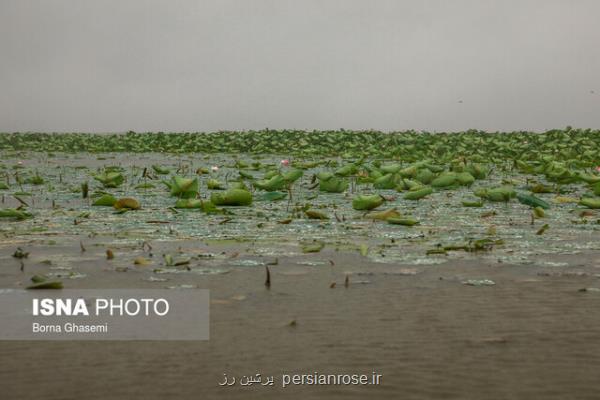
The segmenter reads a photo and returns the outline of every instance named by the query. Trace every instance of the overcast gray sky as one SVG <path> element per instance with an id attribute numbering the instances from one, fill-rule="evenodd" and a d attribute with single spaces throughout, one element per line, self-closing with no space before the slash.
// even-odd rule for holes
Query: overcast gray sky
<path id="1" fill-rule="evenodd" d="M 0 0 L 0 131 L 201 131 L 273 128 L 415 130 L 450 131 L 474 128 L 489 130 L 540 130 L 567 126 L 600 128 L 600 1 L 594 0 L 473 0 L 397 1 L 373 0 L 40 0 Z"/>

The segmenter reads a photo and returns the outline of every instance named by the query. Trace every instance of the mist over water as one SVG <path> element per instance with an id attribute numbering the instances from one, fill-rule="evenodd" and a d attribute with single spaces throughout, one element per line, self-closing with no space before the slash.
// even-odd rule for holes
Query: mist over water
<path id="1" fill-rule="evenodd" d="M 0 131 L 203 131 L 257 129 L 354 129 L 456 131 L 472 128 L 488 130 L 541 130 L 567 126 L 600 128 L 600 30 L 597 23 L 600 7 L 598 1 L 389 1 L 277 0 L 161 1 L 3 0 L 0 9 Z"/>

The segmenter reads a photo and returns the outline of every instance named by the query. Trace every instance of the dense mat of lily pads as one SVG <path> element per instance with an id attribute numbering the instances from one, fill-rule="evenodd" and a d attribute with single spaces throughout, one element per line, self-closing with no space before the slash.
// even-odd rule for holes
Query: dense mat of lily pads
<path id="1" fill-rule="evenodd" d="M 460 155 L 474 162 L 495 162 L 518 159 L 536 161 L 574 161 L 585 164 L 598 161 L 598 150 L 600 146 L 600 131 L 587 129 L 583 130 L 568 128 L 561 130 L 552 130 L 542 134 L 527 132 L 488 133 L 474 130 L 456 133 L 432 133 L 411 131 L 388 133 L 373 131 L 317 131 L 311 132 L 291 130 L 277 131 L 273 130 L 233 132 L 197 133 L 159 133 L 95 134 L 79 133 L 57 134 L 35 133 L 0 133 L 0 150 L 19 150 L 61 152 L 157 152 L 182 153 L 281 154 L 310 157 L 338 156 L 353 157 L 399 158 L 406 162 L 433 159 L 446 164 Z"/>
<path id="2" fill-rule="evenodd" d="M 600 247 L 593 235 L 600 229 L 595 209 L 600 208 L 600 136 L 597 131 L 565 129 L 539 134 L 518 132 L 498 134 L 471 132 L 451 134 L 356 132 L 318 132 L 272 131 L 205 134 L 149 134 L 103 135 L 77 134 L 0 134 L 0 193 L 2 197 L 0 233 L 7 238 L 70 240 L 74 236 L 105 236 L 117 240 L 187 240 L 252 242 L 256 253 L 273 254 L 288 252 L 318 253 L 326 248 L 353 251 L 378 261 L 406 263 L 439 263 L 450 257 L 491 257 L 509 262 L 530 263 L 540 254 L 571 253 Z"/>

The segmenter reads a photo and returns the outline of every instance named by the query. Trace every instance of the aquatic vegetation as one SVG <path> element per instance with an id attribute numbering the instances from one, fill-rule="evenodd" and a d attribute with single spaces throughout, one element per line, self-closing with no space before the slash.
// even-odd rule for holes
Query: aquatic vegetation
<path id="1" fill-rule="evenodd" d="M 258 181 L 253 182 L 254 187 L 263 190 L 271 192 L 280 190 L 286 187 L 286 185 L 288 182 L 283 175 L 277 174 L 269 178 Z"/>
<path id="2" fill-rule="evenodd" d="M 404 199 L 409 200 L 419 200 L 433 193 L 433 189 L 430 187 L 426 187 L 418 188 L 419 187 L 412 189 L 407 193 L 404 195 Z M 418 190 L 413 190 L 416 189 Z"/>
<path id="3" fill-rule="evenodd" d="M 109 194 L 103 194 L 95 200 L 92 204 L 94 206 L 102 206 L 113 207 L 117 201 L 117 200 L 113 195 Z"/>
<path id="4" fill-rule="evenodd" d="M 536 233 L 536 235 L 541 235 L 545 233 L 549 228 L 550 227 L 549 224 L 544 224 Z"/>
<path id="5" fill-rule="evenodd" d="M 94 179 L 102 183 L 105 188 L 116 188 L 120 186 L 124 181 L 124 176 L 119 172 L 114 172 L 106 171 L 99 174 L 92 175 Z"/>
<path id="6" fill-rule="evenodd" d="M 600 199 L 590 198 L 582 198 L 579 202 L 578 204 L 585 207 L 593 209 L 600 209 Z"/>
<path id="7" fill-rule="evenodd" d="M 379 220 L 387 220 L 391 218 L 397 218 L 401 217 L 401 213 L 398 212 L 396 208 L 393 208 L 388 210 L 376 212 L 371 212 L 365 215 L 365 218 Z"/>
<path id="8" fill-rule="evenodd" d="M 28 219 L 34 217 L 29 213 L 25 211 L 17 209 L 6 208 L 4 209 L 0 209 L 0 218 L 12 219 L 19 220 L 23 220 Z"/>
<path id="9" fill-rule="evenodd" d="M 34 275 L 30 280 L 34 283 L 26 287 L 26 289 L 63 289 L 63 282 L 54 280 L 48 280 L 47 276 L 38 275 Z"/>
<path id="10" fill-rule="evenodd" d="M 352 207 L 356 210 L 371 210 L 378 207 L 385 201 L 384 197 L 378 194 L 372 195 L 359 195 L 354 198 L 352 202 Z"/>
<path id="11" fill-rule="evenodd" d="M 159 165 L 152 165 L 152 168 L 156 174 L 161 175 L 166 175 L 170 174 L 170 170 Z"/>
<path id="12" fill-rule="evenodd" d="M 118 210 L 137 210 L 141 208 L 141 205 L 139 201 L 133 198 L 122 198 L 118 200 L 114 203 L 113 207 Z"/>
<path id="13" fill-rule="evenodd" d="M 544 208 L 537 206 L 535 207 L 534 207 L 533 211 L 536 218 L 543 218 L 545 217 L 545 213 Z"/>
<path id="14" fill-rule="evenodd" d="M 423 168 L 419 170 L 415 176 L 415 179 L 425 185 L 428 185 L 435 179 L 436 175 L 428 168 Z"/>
<path id="15" fill-rule="evenodd" d="M 25 252 L 22 248 L 18 247 L 16 251 L 13 253 L 12 257 L 15 258 L 19 259 L 28 258 L 29 254 L 29 252 Z"/>
<path id="16" fill-rule="evenodd" d="M 315 243 L 310 243 L 302 245 L 302 252 L 305 253 L 315 253 L 319 252 L 324 248 L 325 244 L 321 242 L 313 242 Z"/>
<path id="17" fill-rule="evenodd" d="M 240 189 L 230 189 L 222 193 L 213 193 L 211 196 L 211 203 L 218 206 L 220 205 L 225 206 L 247 206 L 252 204 L 252 194 L 246 190 Z"/>
<path id="18" fill-rule="evenodd" d="M 171 196 L 183 198 L 192 198 L 197 197 L 199 191 L 199 187 L 198 178 L 186 178 L 179 176 L 173 176 L 170 181 L 162 181 L 170 190 Z"/>
<path id="19" fill-rule="evenodd" d="M 111 237 L 124 242 L 140 237 L 146 240 L 229 240 L 252 243 L 256 251 L 274 255 L 288 244 L 313 238 L 336 249 L 356 251 L 377 262 L 418 263 L 453 257 L 468 257 L 476 252 L 484 257 L 527 259 L 527 255 L 594 248 L 597 242 L 593 236 L 600 230 L 595 209 L 600 208 L 600 175 L 595 169 L 600 163 L 600 132 L 568 129 L 537 134 L 522 132 L 487 134 L 475 131 L 447 134 L 432 134 L 424 132 L 327 132 L 269 131 L 203 134 L 50 135 L 42 134 L 0 134 L 0 147 L 6 167 L 0 170 L 3 234 L 22 240 L 59 241 L 65 236 Z M 121 200 L 134 199 L 144 207 L 135 212 Z M 553 226 L 536 235 L 544 221 Z M 43 185 L 28 178 L 37 176 L 43 177 Z M 92 160 L 83 150 L 98 154 Z M 26 150 L 35 143 L 36 153 Z M 116 207 L 116 212 L 99 207 Z M 16 164 L 26 156 L 26 163 Z M 501 247 L 500 238 L 508 243 Z"/>
<path id="20" fill-rule="evenodd" d="M 209 179 L 207 182 L 207 188 L 210 190 L 225 190 L 226 188 L 224 184 L 219 181 L 215 179 Z"/>
<path id="21" fill-rule="evenodd" d="M 326 214 L 319 211 L 309 209 L 305 211 L 305 215 L 310 219 L 314 219 L 325 220 L 329 219 L 329 218 Z"/>
<path id="22" fill-rule="evenodd" d="M 25 180 L 25 184 L 26 183 L 34 185 L 41 185 L 45 183 L 45 180 L 40 176 L 36 174 L 36 175 L 30 177 Z"/>
<path id="23" fill-rule="evenodd" d="M 535 196 L 526 194 L 524 193 L 517 193 L 516 197 L 520 203 L 530 206 L 534 208 L 539 207 L 543 209 L 549 209 L 550 207 L 549 203 Z"/>
<path id="24" fill-rule="evenodd" d="M 332 174 L 317 174 L 317 178 L 319 181 L 319 189 L 321 192 L 334 193 L 340 193 L 345 192 L 348 188 L 349 184 L 346 179 L 336 177 Z"/>
<path id="25" fill-rule="evenodd" d="M 153 262 L 152 261 L 147 259 L 146 258 L 142 256 L 139 256 L 134 259 L 134 265 L 144 266 L 149 265 Z"/>
<path id="26" fill-rule="evenodd" d="M 476 196 L 481 197 L 489 201 L 496 202 L 507 202 L 516 197 L 516 193 L 512 187 L 500 187 L 496 188 L 490 188 L 492 189 L 483 188 L 476 190 L 474 193 Z"/>
<path id="27" fill-rule="evenodd" d="M 199 199 L 178 199 L 174 207 L 176 208 L 185 209 L 194 209 L 198 208 L 198 209 L 203 207 L 203 201 Z"/>
<path id="28" fill-rule="evenodd" d="M 265 201 L 275 201 L 284 199 L 288 196 L 286 192 L 281 192 L 275 191 L 273 192 L 267 192 L 262 195 L 260 199 L 260 200 Z"/>
<path id="29" fill-rule="evenodd" d="M 479 200 L 464 200 L 460 203 L 465 207 L 483 207 L 483 202 Z"/>
<path id="30" fill-rule="evenodd" d="M 432 160 L 445 164 L 462 157 L 467 160 L 463 169 L 478 179 L 486 179 L 485 164 L 508 160 L 527 173 L 548 173 L 556 176 L 572 169 L 566 161 L 577 159 L 591 169 L 597 166 L 598 131 L 568 128 L 563 130 L 551 130 L 541 134 L 526 132 L 514 132 L 495 134 L 472 130 L 464 132 L 439 134 L 413 131 L 386 133 L 374 131 L 331 131 L 309 132 L 294 130 L 273 130 L 234 132 L 196 133 L 140 133 L 130 132 L 126 134 L 98 135 L 81 133 L 59 134 L 26 133 L 0 134 L 0 149 L 17 151 L 35 149 L 53 152 L 140 152 L 193 153 L 227 153 L 282 154 L 309 157 L 343 155 L 352 158 L 375 157 L 413 162 Z M 352 162 L 341 166 L 340 174 L 353 174 L 358 163 Z M 395 168 L 401 162 L 390 162 L 394 167 L 389 171 L 396 174 Z M 478 178 L 475 170 L 480 170 L 482 178 Z M 559 163 L 549 168 L 550 161 Z"/>
<path id="31" fill-rule="evenodd" d="M 392 189 L 396 187 L 397 186 L 397 182 L 399 178 L 397 175 L 390 173 L 387 174 L 382 176 L 378 178 L 374 181 L 373 187 L 377 189 Z"/>
<path id="32" fill-rule="evenodd" d="M 388 218 L 387 221 L 390 224 L 396 225 L 413 226 L 419 224 L 419 221 L 409 218 L 398 218 L 392 217 L 394 218 Z"/>
<path id="33" fill-rule="evenodd" d="M 290 184 L 294 182 L 303 176 L 304 173 L 305 172 L 299 169 L 295 169 L 285 173 L 282 175 L 287 184 Z"/>
<path id="34" fill-rule="evenodd" d="M 446 172 L 441 174 L 433 180 L 431 182 L 431 186 L 435 188 L 448 188 L 454 186 L 458 184 L 458 175 L 453 172 Z"/>
<path id="35" fill-rule="evenodd" d="M 335 171 L 334 174 L 338 176 L 347 177 L 351 175 L 355 175 L 358 171 L 358 165 L 354 163 L 350 163 L 343 166 Z"/>

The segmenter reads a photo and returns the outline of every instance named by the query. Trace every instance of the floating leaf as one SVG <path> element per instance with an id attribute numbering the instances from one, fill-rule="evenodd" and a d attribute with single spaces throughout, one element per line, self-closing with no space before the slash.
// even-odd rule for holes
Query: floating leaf
<path id="1" fill-rule="evenodd" d="M 305 215 L 310 219 L 315 219 L 326 220 L 330 218 L 325 214 L 321 212 L 314 210 L 310 210 L 310 209 L 305 211 Z"/>
<path id="2" fill-rule="evenodd" d="M 548 224 L 544 224 L 536 233 L 536 235 L 542 235 L 548 228 L 549 230 L 549 226 Z"/>
<path id="3" fill-rule="evenodd" d="M 183 198 L 193 198 L 197 197 L 199 190 L 198 178 L 186 178 L 179 176 L 173 176 L 170 181 L 163 181 L 163 183 L 169 187 L 171 196 Z"/>
<path id="4" fill-rule="evenodd" d="M 377 194 L 373 195 L 359 195 L 354 198 L 352 202 L 352 207 L 356 210 L 370 210 L 375 208 L 379 206 L 383 203 L 385 199 L 380 195 Z"/>
<path id="5" fill-rule="evenodd" d="M 358 168 L 356 164 L 352 163 L 344 166 L 335 171 L 335 175 L 346 177 L 352 175 L 356 174 L 358 172 Z"/>
<path id="6" fill-rule="evenodd" d="M 380 220 L 386 220 L 390 218 L 396 218 L 401 217 L 401 214 L 395 209 L 397 208 L 393 208 L 388 210 L 376 212 L 371 212 L 366 215 L 365 218 Z"/>
<path id="7" fill-rule="evenodd" d="M 289 184 L 294 182 L 303 176 L 303 171 L 299 169 L 295 169 L 287 172 L 283 174 L 283 179 Z"/>
<path id="8" fill-rule="evenodd" d="M 168 175 L 170 172 L 170 170 L 159 165 L 152 165 L 152 168 L 156 174 L 161 175 Z"/>
<path id="9" fill-rule="evenodd" d="M 213 179 L 209 179 L 207 182 L 207 185 L 208 189 L 213 190 L 225 190 L 225 186 L 220 182 L 217 180 Z"/>
<path id="10" fill-rule="evenodd" d="M 26 289 L 63 289 L 63 283 L 60 281 L 43 281 L 26 287 Z"/>
<path id="11" fill-rule="evenodd" d="M 222 193 L 213 193 L 211 196 L 211 202 L 217 206 L 221 205 L 226 206 L 246 206 L 252 204 L 252 194 L 246 190 L 240 189 L 230 189 Z"/>
<path id="12" fill-rule="evenodd" d="M 541 199 L 535 196 L 522 193 L 517 193 L 516 197 L 520 203 L 533 207 L 539 207 L 544 209 L 548 209 L 551 207 L 548 203 Z"/>
<path id="13" fill-rule="evenodd" d="M 414 219 L 408 218 L 390 218 L 386 220 L 389 224 L 400 225 L 409 226 L 413 226 L 419 224 L 419 221 Z"/>
<path id="14" fill-rule="evenodd" d="M 361 244 L 359 247 L 360 254 L 365 257 L 368 255 L 369 249 L 368 245 L 364 244 Z"/>
<path id="15" fill-rule="evenodd" d="M 29 184 L 36 185 L 40 185 L 44 184 L 45 180 L 40 176 L 38 175 L 37 175 L 27 178 L 25 182 Z"/>
<path id="16" fill-rule="evenodd" d="M 117 172 L 102 172 L 104 173 L 93 175 L 94 179 L 102 183 L 105 188 L 115 188 L 121 185 L 124 181 L 124 177 L 121 173 Z"/>
<path id="17" fill-rule="evenodd" d="M 112 195 L 108 194 L 104 194 L 92 203 L 92 206 L 104 206 L 113 207 L 117 201 L 117 199 Z"/>
<path id="18" fill-rule="evenodd" d="M 512 188 L 508 187 L 498 187 L 500 188 L 484 189 L 479 189 L 474 192 L 476 196 L 481 197 L 487 200 L 494 202 L 507 202 L 512 198 L 516 197 L 516 192 Z"/>
<path id="19" fill-rule="evenodd" d="M 431 186 L 435 188 L 448 188 L 452 186 L 457 185 L 459 182 L 457 174 L 453 172 L 446 172 L 441 174 L 431 182 Z"/>
<path id="20" fill-rule="evenodd" d="M 324 248 L 325 244 L 320 242 L 316 242 L 314 243 L 306 244 L 302 246 L 302 249 L 303 253 L 314 253 L 319 252 Z"/>
<path id="21" fill-rule="evenodd" d="M 481 207 L 483 206 L 483 202 L 479 200 L 466 200 L 461 202 L 463 206 L 468 207 Z"/>
<path id="22" fill-rule="evenodd" d="M 178 199 L 175 205 L 175 208 L 182 209 L 193 209 L 202 208 L 203 204 L 203 201 L 199 199 Z"/>
<path id="23" fill-rule="evenodd" d="M 141 206 L 138 200 L 131 198 L 125 197 L 127 198 L 122 198 L 116 201 L 113 206 L 115 209 L 120 210 L 126 209 L 129 210 L 137 210 L 141 208 Z"/>
<path id="24" fill-rule="evenodd" d="M 7 208 L 3 209 L 0 209 L 0 218 L 14 219 L 19 220 L 23 220 L 27 219 L 32 218 L 31 214 L 25 211 L 20 210 L 16 209 Z"/>
<path id="25" fill-rule="evenodd" d="M 404 199 L 409 200 L 419 200 L 427 196 L 432 193 L 433 193 L 433 189 L 430 187 L 423 187 L 423 188 L 416 190 L 412 190 L 407 193 L 404 195 Z"/>
<path id="26" fill-rule="evenodd" d="M 541 218 L 545 217 L 545 213 L 544 208 L 540 207 L 535 207 L 533 210 L 534 214 L 537 218 Z"/>
<path id="27" fill-rule="evenodd" d="M 288 196 L 286 192 L 280 192 L 274 191 L 276 192 L 267 192 L 262 195 L 260 199 L 260 200 L 265 201 L 275 201 L 284 199 Z"/>
<path id="28" fill-rule="evenodd" d="M 600 199 L 588 198 L 583 198 L 579 201 L 579 205 L 592 209 L 600 209 Z"/>
<path id="29" fill-rule="evenodd" d="M 283 176 L 278 174 L 268 179 L 253 182 L 253 185 L 257 188 L 262 190 L 271 191 L 276 191 L 284 188 L 287 182 Z"/>
<path id="30" fill-rule="evenodd" d="M 137 265 L 143 266 L 151 264 L 151 261 L 141 256 L 139 256 L 134 259 L 134 264 Z"/>
<path id="31" fill-rule="evenodd" d="M 389 173 L 374 180 L 373 187 L 377 189 L 394 189 L 397 185 L 398 176 L 394 174 Z"/>
<path id="32" fill-rule="evenodd" d="M 155 187 L 153 184 L 149 183 L 143 183 L 135 186 L 135 189 L 151 189 Z"/>
<path id="33" fill-rule="evenodd" d="M 321 178 L 317 175 L 319 179 L 319 189 L 321 192 L 334 193 L 341 193 L 347 190 L 349 185 L 348 181 L 346 179 L 338 178 L 331 174 L 329 175 L 325 175 Z"/>

